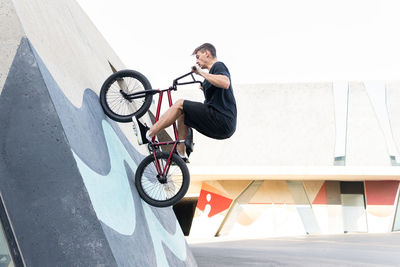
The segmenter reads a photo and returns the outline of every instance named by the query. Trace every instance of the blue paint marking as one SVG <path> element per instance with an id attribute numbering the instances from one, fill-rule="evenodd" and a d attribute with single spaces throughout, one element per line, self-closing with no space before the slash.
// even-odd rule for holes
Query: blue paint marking
<path id="1" fill-rule="evenodd" d="M 109 173 L 104 176 L 97 173 L 90 168 L 73 152 L 75 158 L 95 211 L 99 220 L 121 234 L 126 235 L 132 235 L 134 231 L 136 222 L 134 201 L 133 198 L 124 164 L 124 159 L 134 172 L 137 167 L 131 158 L 123 145 L 109 124 L 103 120 L 102 125 L 110 157 L 111 168 Z"/>
<path id="2" fill-rule="evenodd" d="M 132 171 L 136 172 L 137 166 L 131 158 L 129 154 L 108 122 L 103 120 L 102 125 L 109 153 L 111 164 L 110 172 L 106 175 L 101 175 L 94 171 L 89 167 L 73 152 L 75 158 L 95 211 L 99 220 L 121 234 L 126 235 L 133 235 L 136 223 L 134 199 L 133 198 L 124 164 L 124 160 L 129 165 Z M 186 242 L 184 236 L 177 222 L 176 225 L 175 233 L 171 234 L 167 232 L 154 214 L 150 206 L 143 201 L 141 201 L 153 243 L 157 262 L 157 266 L 169 266 L 162 244 L 166 245 L 176 257 L 183 261 L 187 259 Z"/>
<path id="3" fill-rule="evenodd" d="M 142 200 L 142 205 L 144 209 L 146 219 L 148 223 L 154 247 L 156 254 L 157 266 L 169 266 L 166 258 L 165 253 L 156 253 L 158 252 L 163 251 L 162 243 L 164 243 L 180 260 L 185 261 L 187 257 L 186 250 L 186 244 L 184 236 L 182 232 L 178 223 L 176 223 L 176 229 L 174 235 L 170 234 L 165 230 L 156 217 L 147 203 Z"/>

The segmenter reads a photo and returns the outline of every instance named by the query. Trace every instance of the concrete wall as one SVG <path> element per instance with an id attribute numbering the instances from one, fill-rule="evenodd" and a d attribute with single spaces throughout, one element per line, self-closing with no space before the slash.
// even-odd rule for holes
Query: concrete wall
<path id="1" fill-rule="evenodd" d="M 0 37 L 0 94 L 2 89 L 10 67 L 15 54 L 19 44 L 19 40 L 21 39 L 24 34 L 22 26 L 17 15 L 12 1 L 8 0 L 0 0 L 0 22 L 1 20 L 0 29 L 1 34 Z"/>
<path id="2" fill-rule="evenodd" d="M 238 108 L 238 124 L 236 133 L 228 140 L 212 140 L 195 132 L 196 151 L 191 155 L 193 166 L 213 166 L 220 169 L 231 166 L 238 167 L 299 166 L 320 167 L 342 165 L 351 167 L 362 166 L 373 166 L 390 167 L 399 164 L 398 156 L 400 143 L 399 124 L 400 110 L 396 104 L 399 100 L 400 90 L 400 82 L 369 82 L 361 82 L 286 84 L 233 85 Z M 201 96 L 195 91 L 193 98 L 201 100 Z M 184 97 L 191 98 L 188 92 Z M 397 158 L 392 163 L 392 157 Z M 344 162 L 339 162 L 342 157 Z"/>
<path id="3" fill-rule="evenodd" d="M 0 186 L 2 198 L 18 247 L 27 266 L 195 266 L 196 264 L 173 212 L 172 208 L 158 209 L 149 206 L 140 199 L 133 182 L 134 173 L 143 156 L 139 148 L 126 135 L 128 126 L 120 126 L 106 118 L 99 104 L 98 94 L 101 84 L 112 72 L 109 61 L 117 68 L 125 68 L 121 62 L 74 1 L 16 1 L 1 1 L 1 25 L 11 27 L 9 39 L 0 41 L 10 43 L 10 47 L 1 51 L 0 58 L 9 64 L 2 64 L 1 75 L 3 81 L 0 99 L 0 139 Z"/>
<path id="4" fill-rule="evenodd" d="M 326 181 L 287 181 L 281 180 L 269 181 L 233 181 L 225 180 L 223 181 L 207 181 L 203 182 L 190 234 L 191 237 L 220 236 L 251 238 L 316 234 L 338 234 L 359 232 L 380 233 L 398 231 L 398 203 L 399 181 L 376 181 L 354 182 Z"/>

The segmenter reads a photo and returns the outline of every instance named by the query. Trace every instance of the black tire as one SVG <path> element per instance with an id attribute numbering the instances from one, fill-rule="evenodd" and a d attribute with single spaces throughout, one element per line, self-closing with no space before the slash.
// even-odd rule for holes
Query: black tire
<path id="1" fill-rule="evenodd" d="M 135 177 L 135 184 L 138 192 L 142 199 L 149 204 L 156 207 L 167 207 L 175 204 L 184 197 L 188 189 L 190 181 L 190 175 L 186 164 L 177 154 L 173 153 L 171 160 L 173 165 L 171 165 L 168 173 L 167 182 L 163 184 L 158 180 L 157 175 L 158 174 L 155 165 L 155 160 L 152 154 L 146 157 L 138 166 Z M 165 164 L 169 157 L 169 153 L 165 152 L 157 152 L 157 157 L 160 162 Z"/>
<path id="2" fill-rule="evenodd" d="M 125 92 L 129 94 L 137 92 L 151 89 L 151 85 L 147 78 L 139 72 L 132 70 L 122 70 L 113 74 L 106 79 L 101 88 L 100 95 L 100 103 L 106 115 L 114 121 L 123 122 L 131 122 L 134 115 L 138 118 L 143 116 L 150 107 L 152 100 L 152 94 L 147 94 L 146 97 L 132 100 L 127 99 L 121 94 L 122 86 L 125 87 Z"/>

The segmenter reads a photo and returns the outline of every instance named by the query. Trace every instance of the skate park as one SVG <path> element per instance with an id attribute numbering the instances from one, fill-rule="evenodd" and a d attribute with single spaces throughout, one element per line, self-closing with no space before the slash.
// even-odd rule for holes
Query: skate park
<path id="1" fill-rule="evenodd" d="M 385 81 L 336 81 L 297 83 L 235 84 L 235 93 L 239 106 L 238 130 L 230 140 L 223 142 L 212 140 L 195 133 L 195 151 L 190 159 L 191 182 L 187 195 L 174 207 L 158 209 L 142 201 L 131 178 L 140 162 L 148 153 L 146 147 L 138 146 L 129 124 L 116 123 L 105 115 L 99 103 L 99 91 L 105 79 L 118 70 L 137 67 L 124 64 L 78 3 L 72 0 L 50 1 L 0 0 L 0 59 L 0 101 L 1 145 L 0 172 L 2 240 L 1 245 L 2 265 L 7 266 L 202 266 L 204 259 L 218 257 L 209 252 L 199 255 L 206 243 L 217 252 L 218 242 L 225 241 L 240 250 L 235 240 L 263 238 L 272 243 L 282 244 L 282 255 L 290 260 L 273 259 L 273 250 L 267 249 L 263 255 L 272 255 L 263 262 L 270 265 L 304 265 L 311 260 L 312 254 L 302 263 L 302 258 L 285 254 L 285 239 L 306 240 L 329 243 L 330 238 L 346 236 L 355 237 L 356 244 L 378 246 L 382 262 L 372 260 L 371 264 L 395 265 L 397 258 L 389 259 L 396 249 L 400 222 L 399 198 L 400 158 L 398 149 L 400 134 L 399 115 L 400 82 L 394 79 Z M 184 98 L 201 99 L 201 91 L 182 90 L 173 95 L 174 99 Z M 348 256 L 343 262 L 317 261 L 313 263 L 355 265 L 369 262 Z M 143 119 L 151 123 L 155 114 L 153 105 Z M 168 138 L 172 134 L 168 131 L 162 134 Z M 328 236 L 326 241 L 318 240 L 322 236 Z M 248 138 L 248 131 L 253 132 L 253 138 Z M 260 127 L 273 130 L 256 131 Z"/>

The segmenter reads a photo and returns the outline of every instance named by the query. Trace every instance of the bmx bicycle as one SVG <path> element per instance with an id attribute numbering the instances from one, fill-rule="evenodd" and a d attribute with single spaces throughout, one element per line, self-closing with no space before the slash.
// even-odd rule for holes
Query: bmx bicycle
<path id="1" fill-rule="evenodd" d="M 177 145 L 186 141 L 184 140 L 179 140 L 176 122 L 173 125 L 174 140 L 165 142 L 158 142 L 155 137 L 148 145 L 149 150 L 151 154 L 144 158 L 139 165 L 136 171 L 135 178 L 135 184 L 139 194 L 144 201 L 153 206 L 160 207 L 165 207 L 173 205 L 183 198 L 188 189 L 190 181 L 190 175 L 185 161 L 176 153 Z M 132 122 L 132 117 L 140 118 L 145 114 L 150 107 L 152 101 L 153 95 L 159 94 L 155 123 L 159 118 L 164 92 L 168 97 L 168 101 L 170 108 L 173 104 L 171 95 L 171 91 L 176 91 L 178 86 L 197 83 L 201 84 L 201 82 L 196 80 L 193 75 L 196 67 L 192 67 L 192 71 L 173 80 L 173 84 L 167 89 L 152 89 L 149 80 L 142 74 L 133 70 L 122 70 L 115 73 L 106 79 L 102 86 L 100 93 L 100 103 L 106 115 L 113 120 L 124 123 Z M 159 147 L 168 145 L 173 147 L 170 152 L 163 152 Z M 185 82 L 179 81 L 188 76 L 191 76 L 192 80 Z"/>

